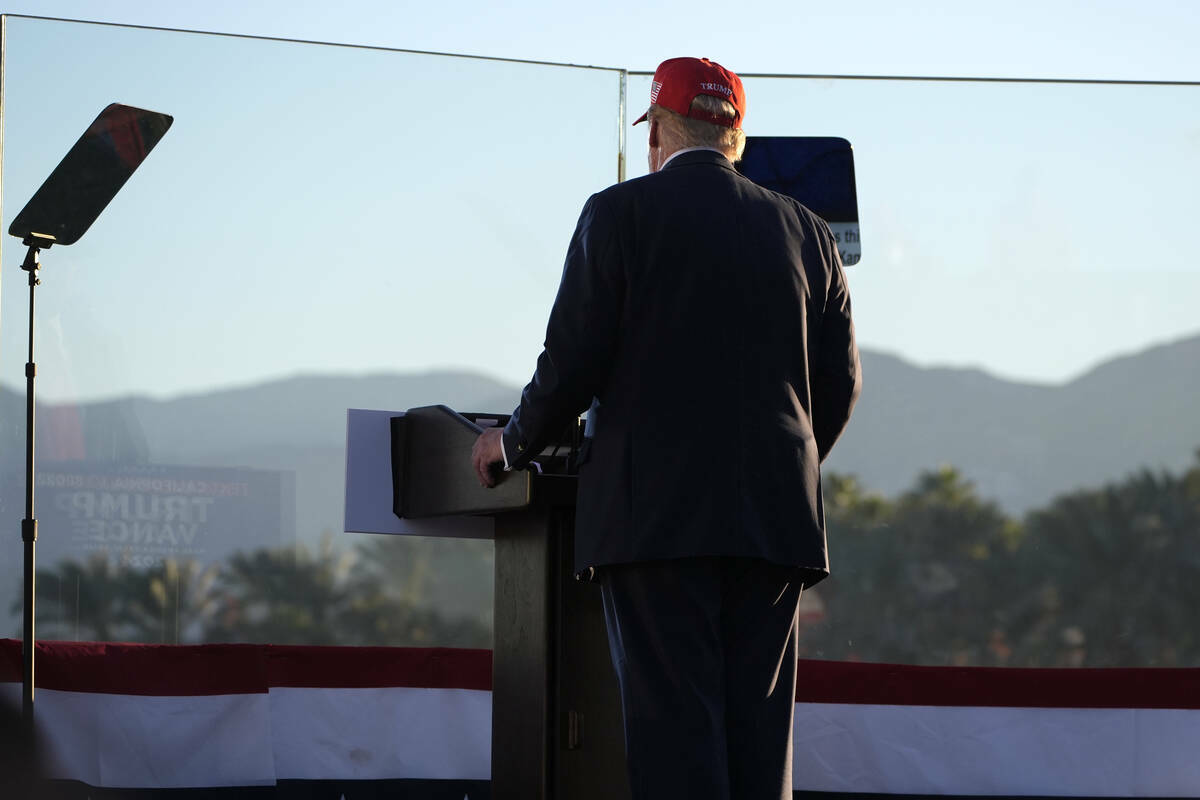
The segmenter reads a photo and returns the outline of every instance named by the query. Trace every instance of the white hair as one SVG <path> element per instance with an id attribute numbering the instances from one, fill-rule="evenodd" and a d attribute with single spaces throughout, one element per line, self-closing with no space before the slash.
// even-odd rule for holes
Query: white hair
<path id="1" fill-rule="evenodd" d="M 739 161 L 744 150 L 746 137 L 743 130 L 684 116 L 662 106 L 651 105 L 647 116 L 660 125 L 660 136 L 665 134 L 675 149 L 694 147 L 710 147 L 720 150 L 734 162 Z M 729 101 L 710 95 L 701 94 L 694 98 L 691 105 L 709 114 L 728 119 L 736 119 L 737 111 Z"/>

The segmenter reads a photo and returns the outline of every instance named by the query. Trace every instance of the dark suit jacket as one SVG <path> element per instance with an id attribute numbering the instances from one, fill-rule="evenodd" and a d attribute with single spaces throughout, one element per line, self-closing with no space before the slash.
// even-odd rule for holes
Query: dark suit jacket
<path id="1" fill-rule="evenodd" d="M 844 273 L 828 226 L 797 201 L 762 188 L 740 175 L 724 157 L 709 150 L 678 155 L 662 171 L 610 187 L 587 200 L 570 246 L 537 369 L 503 435 L 510 466 L 521 468 L 596 397 L 594 434 L 580 468 L 576 526 L 576 568 L 692 556 L 749 556 L 810 569 L 809 585 L 829 573 L 818 467 L 843 430 L 860 389 L 860 370 Z"/>

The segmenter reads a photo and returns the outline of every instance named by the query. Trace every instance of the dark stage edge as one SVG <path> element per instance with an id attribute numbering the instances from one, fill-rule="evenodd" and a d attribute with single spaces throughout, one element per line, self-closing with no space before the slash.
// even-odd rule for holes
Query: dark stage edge
<path id="1" fill-rule="evenodd" d="M 276 786 L 191 788 L 187 789 L 138 789 L 96 788 L 77 781 L 48 781 L 34 796 L 48 800 L 205 800 L 363 800 L 491 800 L 490 782 L 457 780 L 333 780 L 323 781 L 303 780 L 281 781 Z M 792 800 L 924 800 L 929 797 L 944 800 L 1065 800 L 1115 800 L 1112 796 L 1104 798 L 1070 795 L 933 795 L 917 794 L 850 793 L 795 791 Z M 1139 798 L 1139 800 L 1181 800 L 1164 798 Z"/>
<path id="2" fill-rule="evenodd" d="M 939 800 L 1121 800 L 1122 796 L 1050 795 L 996 795 L 992 794 L 954 795 L 865 793 L 850 793 L 803 791 L 794 791 L 792 800 L 822 800 L 827 798 L 831 800 L 924 800 L 928 798 L 939 798 Z M 1200 795 L 1179 797 L 1140 797 L 1136 800 L 1196 800 Z"/>
<path id="3" fill-rule="evenodd" d="M 45 792 L 36 792 L 35 797 L 51 800 L 186 800 L 341 800 L 424 800 L 491 800 L 490 781 L 405 779 L 401 780 L 295 780 L 280 781 L 274 786 L 244 787 L 213 787 L 178 789 L 95 788 L 77 781 L 48 781 L 44 785 Z"/>

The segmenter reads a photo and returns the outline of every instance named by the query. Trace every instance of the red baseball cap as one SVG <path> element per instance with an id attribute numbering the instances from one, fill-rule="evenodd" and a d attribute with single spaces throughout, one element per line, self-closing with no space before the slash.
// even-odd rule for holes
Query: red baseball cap
<path id="1" fill-rule="evenodd" d="M 667 60 L 661 63 L 656 70 L 651 87 L 651 105 L 657 104 L 682 115 L 727 127 L 740 128 L 745 116 L 745 96 L 741 80 L 736 74 L 705 58 L 680 57 Z M 704 93 L 730 102 L 736 110 L 737 116 L 731 119 L 710 114 L 700 109 L 691 108 L 693 98 Z M 647 120 L 648 112 L 635 120 L 634 125 Z"/>

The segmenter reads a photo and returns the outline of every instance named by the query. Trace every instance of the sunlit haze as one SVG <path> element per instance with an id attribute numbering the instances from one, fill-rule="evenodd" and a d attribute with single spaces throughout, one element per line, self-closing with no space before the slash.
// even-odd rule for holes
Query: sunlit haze
<path id="1" fill-rule="evenodd" d="M 114 100 L 174 114 L 175 128 L 82 242 L 46 252 L 39 321 L 43 398 L 64 401 L 141 394 L 164 397 L 300 374 L 356 374 L 450 369 L 480 372 L 519 387 L 530 375 L 575 217 L 588 194 L 617 179 L 620 69 L 631 70 L 627 107 L 638 114 L 648 100 L 648 71 L 664 56 L 707 55 L 742 73 L 945 76 L 1188 81 L 1200 73 L 1193 45 L 1200 7 L 1188 3 L 1012 4 L 983 13 L 955 3 L 895 4 L 714 4 L 473 4 L 448 10 L 434 4 L 45 2 L 10 6 L 13 13 L 597 66 L 592 70 L 9 19 L 5 70 L 4 227 L 100 108 Z M 749 135 L 843 135 L 855 148 L 864 260 L 849 271 L 861 345 L 924 365 L 973 366 L 1016 381 L 1063 383 L 1111 357 L 1196 334 L 1200 275 L 1191 238 L 1200 168 L 1198 87 L 749 79 Z M 4 241 L 0 384 L 21 385 L 25 293 L 19 242 Z M 627 130 L 629 178 L 644 172 L 645 126 Z"/>

